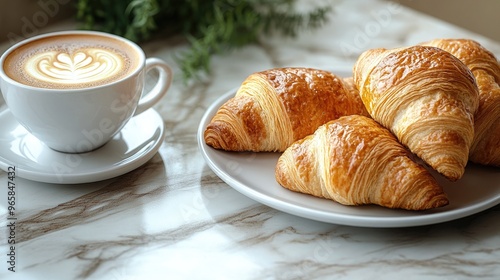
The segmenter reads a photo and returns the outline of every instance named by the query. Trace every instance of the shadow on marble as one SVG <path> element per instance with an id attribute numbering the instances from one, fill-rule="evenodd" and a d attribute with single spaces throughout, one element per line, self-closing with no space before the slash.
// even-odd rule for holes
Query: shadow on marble
<path id="1" fill-rule="evenodd" d="M 462 268 L 451 264 L 458 259 L 462 259 L 471 254 L 479 255 L 479 259 L 490 258 L 500 252 L 500 224 L 496 222 L 500 217 L 500 205 L 480 213 L 457 220 L 433 225 L 402 228 L 368 228 L 347 226 L 324 223 L 290 215 L 258 203 L 247 203 L 238 207 L 238 201 L 245 201 L 246 197 L 238 193 L 220 180 L 206 166 L 202 174 L 206 174 L 201 182 L 202 194 L 207 212 L 211 214 L 219 234 L 223 235 L 232 243 L 224 249 L 230 251 L 241 251 L 258 263 L 260 259 L 271 258 L 275 265 L 273 269 L 263 270 L 255 277 L 276 277 L 281 279 L 309 277 L 333 269 L 338 272 L 361 270 L 371 266 L 390 266 L 423 267 L 433 265 L 451 271 L 469 273 L 467 266 L 474 266 L 473 261 Z M 233 204 L 233 211 L 220 215 L 220 204 Z M 487 269 L 493 270 L 500 262 L 495 260 L 490 262 Z M 489 249 L 474 249 L 478 247 L 489 247 L 484 244 L 490 244 Z M 338 252 L 352 252 L 347 255 L 338 255 Z"/>
<path id="2" fill-rule="evenodd" d="M 144 221 L 141 212 L 146 204 L 165 189 L 164 185 L 153 182 L 148 182 L 148 177 L 164 182 L 167 175 L 162 158 L 157 154 L 149 161 L 137 169 L 116 178 L 89 184 L 62 185 L 33 182 L 18 178 L 18 200 L 20 205 L 25 201 L 40 201 L 37 205 L 24 205 L 18 213 L 16 242 L 18 252 L 26 266 L 23 270 L 40 269 L 45 265 L 49 266 L 58 261 L 63 261 L 74 258 L 89 262 L 92 268 L 83 269 L 82 276 L 89 275 L 99 266 L 98 262 L 107 258 L 92 255 L 97 251 L 103 252 L 104 248 L 95 247 L 95 240 L 101 240 L 103 244 L 110 240 L 120 240 L 125 235 L 140 234 Z M 36 195 L 39 199 L 28 197 Z"/>

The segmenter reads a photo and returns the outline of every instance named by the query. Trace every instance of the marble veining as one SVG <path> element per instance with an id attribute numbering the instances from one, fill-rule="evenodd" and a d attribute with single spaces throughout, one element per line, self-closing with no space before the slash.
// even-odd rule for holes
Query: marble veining
<path id="1" fill-rule="evenodd" d="M 500 205 L 471 216 L 441 224 L 403 228 L 364 228 L 323 223 L 290 215 L 253 201 L 231 188 L 210 170 L 199 151 L 196 136 L 199 123 L 205 111 L 219 96 L 236 87 L 251 73 L 273 67 L 304 66 L 348 72 L 361 52 L 369 48 L 411 45 L 439 37 L 463 37 L 475 39 L 500 56 L 500 43 L 408 9 L 395 2 L 375 1 L 318 1 L 335 6 L 330 23 L 318 30 L 303 33 L 292 39 L 275 35 L 264 37 L 258 43 L 213 58 L 211 72 L 200 81 L 186 85 L 177 76 L 167 96 L 155 108 L 165 121 L 166 138 L 158 153 L 142 167 L 116 178 L 94 183 L 75 185 L 47 184 L 16 178 L 16 273 L 8 270 L 8 245 L 7 174 L 0 171 L 0 222 L 4 230 L 0 231 L 0 279 L 294 279 L 428 279 L 500 279 Z M 157 39 L 142 45 L 147 55 L 161 57 L 173 66 L 175 73 L 181 73 L 174 61 L 173 55 L 187 47 L 179 38 Z M 74 23 L 68 22 L 52 28 L 67 29 L 74 28 Z M 1 110 L 5 109 L 4 101 L 0 100 Z"/>

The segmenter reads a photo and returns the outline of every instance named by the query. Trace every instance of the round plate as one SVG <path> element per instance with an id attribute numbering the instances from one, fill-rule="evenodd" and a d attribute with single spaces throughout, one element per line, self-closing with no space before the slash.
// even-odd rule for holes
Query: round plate
<path id="1" fill-rule="evenodd" d="M 315 220 L 338 224 L 367 227 L 402 227 L 426 225 L 444 222 L 464 217 L 487 209 L 500 203 L 500 168 L 480 166 L 469 163 L 462 179 L 453 183 L 448 181 L 431 170 L 433 174 L 448 195 L 451 204 L 444 207 L 423 211 L 410 211 L 384 208 L 376 205 L 348 206 L 342 205 L 333 201 L 290 191 L 280 186 L 275 180 L 274 171 L 280 153 L 253 153 L 227 152 L 214 149 L 205 144 L 203 134 L 210 121 L 220 106 L 235 94 L 236 90 L 231 90 L 213 103 L 208 109 L 200 123 L 197 137 L 200 150 L 210 168 L 224 181 L 236 190 L 254 200 L 287 213 Z"/>
<path id="2" fill-rule="evenodd" d="M 160 115 L 154 109 L 150 109 L 132 118 L 118 134 L 111 140 L 100 148 L 91 152 L 78 154 L 61 153 L 50 149 L 27 131 L 17 122 L 9 110 L 5 110 L 0 113 L 0 168 L 6 171 L 11 167 L 15 167 L 17 176 L 30 180 L 49 183 L 68 184 L 86 183 L 103 180 L 115 177 L 131 171 L 145 163 L 152 158 L 162 144 L 164 137 L 164 123 Z"/>

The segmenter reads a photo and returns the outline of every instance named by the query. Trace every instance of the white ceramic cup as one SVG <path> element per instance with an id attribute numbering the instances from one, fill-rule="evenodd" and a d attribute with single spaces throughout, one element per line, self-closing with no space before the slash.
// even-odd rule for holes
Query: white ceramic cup
<path id="1" fill-rule="evenodd" d="M 54 150 L 70 153 L 80 153 L 94 150 L 102 146 L 121 130 L 132 116 L 137 115 L 152 107 L 165 95 L 172 82 L 172 70 L 165 62 L 157 58 L 150 58 L 146 59 L 143 50 L 136 44 L 124 38 L 106 33 L 90 31 L 65 31 L 45 34 L 24 40 L 8 49 L 0 59 L 0 82 L 2 94 L 9 109 L 20 124 L 41 141 Z M 74 89 L 54 89 L 31 86 L 18 82 L 7 75 L 4 66 L 6 57 L 21 46 L 35 40 L 68 34 L 89 34 L 118 40 L 130 46 L 138 60 L 137 67 L 125 76 L 112 82 L 98 86 Z M 146 73 L 154 69 L 158 71 L 158 81 L 151 91 L 143 93 Z"/>

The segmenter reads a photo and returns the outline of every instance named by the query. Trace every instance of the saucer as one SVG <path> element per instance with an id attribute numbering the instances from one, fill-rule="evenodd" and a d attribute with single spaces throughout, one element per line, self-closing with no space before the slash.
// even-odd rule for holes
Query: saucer
<path id="1" fill-rule="evenodd" d="M 0 112 L 0 168 L 5 171 L 15 167 L 15 175 L 22 178 L 40 182 L 62 184 L 74 184 L 94 182 L 112 178 L 124 174 L 141 166 L 154 156 L 163 142 L 165 132 L 164 123 L 161 117 L 154 109 L 150 109 L 130 119 L 123 129 L 101 148 L 88 153 L 72 154 L 58 152 L 49 148 L 26 130 L 16 120 L 8 109 Z"/>

